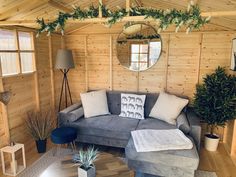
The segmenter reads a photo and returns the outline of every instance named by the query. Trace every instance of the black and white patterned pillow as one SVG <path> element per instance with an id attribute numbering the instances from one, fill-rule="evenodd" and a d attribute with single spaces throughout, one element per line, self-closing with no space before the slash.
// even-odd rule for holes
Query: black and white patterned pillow
<path id="1" fill-rule="evenodd" d="M 123 117 L 127 117 L 137 119 L 144 119 L 144 106 L 146 95 L 127 94 L 125 94 L 121 93 L 121 112 L 119 116 Z"/>

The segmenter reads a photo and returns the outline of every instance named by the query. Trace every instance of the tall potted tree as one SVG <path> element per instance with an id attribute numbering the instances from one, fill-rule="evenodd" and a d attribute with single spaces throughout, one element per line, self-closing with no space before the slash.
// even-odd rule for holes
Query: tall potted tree
<path id="1" fill-rule="evenodd" d="M 54 120 L 50 111 L 46 112 L 42 112 L 38 111 L 39 112 L 30 111 L 32 112 L 28 112 L 28 115 L 26 119 L 26 125 L 29 132 L 32 137 L 34 138 L 36 145 L 38 153 L 42 153 L 46 152 L 46 150 L 47 138 L 49 137 L 52 130 L 54 126 Z"/>
<path id="2" fill-rule="evenodd" d="M 208 128 L 209 132 L 205 134 L 205 148 L 210 151 L 216 151 L 218 146 L 219 140 L 219 136 L 214 133 L 216 128 L 219 126 L 225 126 L 226 122 L 231 119 L 235 119 L 236 115 L 236 77 L 232 75 L 227 74 L 224 68 L 218 67 L 215 72 L 204 77 L 202 84 L 197 85 L 196 90 L 194 101 L 194 108 L 196 113 L 208 124 Z"/>

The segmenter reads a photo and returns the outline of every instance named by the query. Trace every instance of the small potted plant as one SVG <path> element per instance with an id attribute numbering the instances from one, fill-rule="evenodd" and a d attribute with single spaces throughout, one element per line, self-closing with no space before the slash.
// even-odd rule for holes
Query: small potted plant
<path id="1" fill-rule="evenodd" d="M 219 126 L 225 126 L 228 120 L 235 119 L 236 115 L 236 77 L 231 75 L 227 74 L 224 68 L 218 67 L 214 73 L 208 75 L 203 79 L 203 83 L 198 85 L 197 86 L 194 101 L 194 108 L 196 113 L 208 124 L 208 128 L 209 132 L 205 134 L 205 148 L 210 151 L 216 151 L 218 146 L 219 140 L 219 136 L 214 133 L 215 129 Z"/>
<path id="2" fill-rule="evenodd" d="M 35 140 L 38 153 L 42 153 L 46 152 L 46 150 L 47 138 L 49 137 L 52 130 L 54 126 L 54 120 L 52 116 L 50 111 L 46 112 L 42 112 L 38 111 L 39 112 L 32 111 L 27 113 L 29 114 L 28 115 L 25 121 L 26 121 L 26 125 L 29 132 L 34 139 Z"/>
<path id="3" fill-rule="evenodd" d="M 78 176 L 81 177 L 94 177 L 96 176 L 96 172 L 94 163 L 98 156 L 98 151 L 93 147 L 89 147 L 86 151 L 82 150 L 80 150 L 78 154 L 73 155 L 73 162 L 78 163 L 80 165 L 78 169 Z"/>

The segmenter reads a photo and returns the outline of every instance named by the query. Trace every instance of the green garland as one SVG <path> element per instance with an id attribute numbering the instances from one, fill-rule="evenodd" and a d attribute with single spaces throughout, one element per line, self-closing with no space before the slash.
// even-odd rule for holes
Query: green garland
<path id="1" fill-rule="evenodd" d="M 165 10 L 149 8 L 133 7 L 130 8 L 129 13 L 123 8 L 119 8 L 115 11 L 111 11 L 105 5 L 100 5 L 102 9 L 102 13 L 103 17 L 107 18 L 105 25 L 110 27 L 114 24 L 118 22 L 123 18 L 129 14 L 131 16 L 144 16 L 146 20 L 147 18 L 151 18 L 158 21 L 159 26 L 158 33 L 167 28 L 173 24 L 176 26 L 176 33 L 182 26 L 186 26 L 186 32 L 188 33 L 194 29 L 198 29 L 210 21 L 210 17 L 205 18 L 201 17 L 201 13 L 199 7 L 196 5 L 190 4 L 187 10 L 183 11 L 174 9 L 170 10 L 169 9 Z M 73 13 L 67 13 L 59 12 L 58 18 L 54 22 L 45 23 L 44 19 L 37 19 L 36 23 L 38 23 L 40 27 L 37 32 L 38 37 L 40 33 L 47 32 L 49 36 L 52 32 L 60 30 L 63 36 L 64 32 L 64 28 L 67 20 L 70 19 L 76 19 L 83 20 L 91 18 L 98 18 L 99 14 L 99 8 L 92 5 L 87 9 L 82 10 L 80 7 L 74 7 Z"/>
<path id="2" fill-rule="evenodd" d="M 127 39 L 151 39 L 149 40 L 154 39 L 158 39 L 161 37 L 157 34 L 145 36 L 141 34 L 134 34 L 136 35 L 131 35 L 127 36 Z"/>
<path id="3" fill-rule="evenodd" d="M 118 41 L 116 42 L 119 44 L 124 44 L 128 42 L 126 41 L 129 40 L 135 39 L 138 40 L 147 40 L 158 39 L 161 37 L 157 34 L 145 36 L 141 34 L 136 34 L 134 35 L 130 35 L 125 38 L 128 39 L 126 40 Z"/>

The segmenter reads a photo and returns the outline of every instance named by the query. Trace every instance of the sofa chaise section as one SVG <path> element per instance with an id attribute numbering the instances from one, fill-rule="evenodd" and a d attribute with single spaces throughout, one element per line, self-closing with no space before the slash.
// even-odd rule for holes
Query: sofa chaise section
<path id="1" fill-rule="evenodd" d="M 195 170 L 197 170 L 199 162 L 199 158 L 196 147 L 192 138 L 190 137 L 189 137 L 193 143 L 193 147 L 192 149 L 182 150 L 172 150 L 152 152 L 137 152 L 135 148 L 134 143 L 132 138 L 130 138 L 129 142 L 125 149 L 126 158 L 128 159 L 128 164 L 129 168 L 133 169 L 138 172 L 143 173 L 151 174 L 154 175 L 158 174 L 159 176 L 178 177 L 194 177 Z"/>

